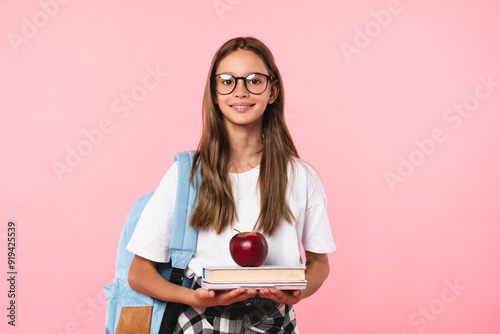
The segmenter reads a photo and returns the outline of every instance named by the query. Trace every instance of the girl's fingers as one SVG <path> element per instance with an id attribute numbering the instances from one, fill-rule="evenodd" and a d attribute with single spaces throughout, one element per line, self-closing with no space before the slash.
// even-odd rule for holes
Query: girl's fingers
<path id="1" fill-rule="evenodd" d="M 287 304 L 295 304 L 301 299 L 303 291 L 299 290 L 294 290 L 292 293 L 285 291 L 273 288 L 274 289 L 266 289 L 259 290 L 259 295 L 264 298 L 272 300 L 276 302 Z"/>
<path id="2" fill-rule="evenodd" d="M 213 291 L 202 288 L 198 288 L 196 291 L 197 296 L 201 298 L 212 298 L 216 295 L 215 294 Z"/>
<path id="3" fill-rule="evenodd" d="M 257 290 L 251 289 L 240 288 L 228 291 L 221 292 L 217 292 L 210 290 L 200 288 L 194 293 L 202 300 L 206 300 L 202 304 L 206 306 L 228 305 L 237 302 L 247 299 L 253 296 L 257 293 Z"/>
<path id="4" fill-rule="evenodd" d="M 224 296 L 229 303 L 231 303 L 241 301 L 249 298 L 257 293 L 257 290 L 253 289 L 238 288 L 230 291 L 226 292 L 227 294 L 228 295 Z"/>
<path id="5" fill-rule="evenodd" d="M 243 300 L 248 298 L 256 294 L 258 290 L 252 289 L 239 288 L 231 290 L 220 292 L 216 292 L 212 290 L 208 290 L 204 289 L 207 297 L 213 297 L 217 296 L 218 299 L 223 300 L 229 301 L 234 300 L 238 301 L 239 300 Z"/>
<path id="6" fill-rule="evenodd" d="M 245 293 L 245 289 L 243 288 L 236 288 L 238 289 L 231 290 L 226 292 L 228 297 L 233 297 L 233 298 L 238 296 L 242 294 L 243 293 Z"/>
<path id="7" fill-rule="evenodd" d="M 303 294 L 303 291 L 301 290 L 295 290 L 294 293 L 293 293 L 296 298 L 301 298 Z"/>

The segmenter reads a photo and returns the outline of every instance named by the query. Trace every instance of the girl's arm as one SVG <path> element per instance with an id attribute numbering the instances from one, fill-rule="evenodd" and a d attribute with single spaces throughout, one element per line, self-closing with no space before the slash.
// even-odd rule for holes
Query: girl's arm
<path id="1" fill-rule="evenodd" d="M 328 276 L 330 269 L 327 254 L 321 254 L 309 252 L 306 251 L 306 278 L 308 282 L 307 286 L 305 290 L 302 298 L 308 297 L 316 292 L 321 286 Z"/>
<path id="2" fill-rule="evenodd" d="M 162 300 L 172 302 L 186 304 L 195 307 L 208 307 L 222 305 L 227 305 L 250 298 L 258 292 L 254 289 L 247 289 L 242 288 L 233 290 L 226 292 L 215 293 L 214 291 L 201 288 L 194 290 L 171 283 L 158 273 L 156 269 L 156 262 L 135 255 L 131 264 L 128 277 L 129 284 L 132 290 Z"/>
<path id="3" fill-rule="evenodd" d="M 305 275 L 308 282 L 306 288 L 303 290 L 295 290 L 291 293 L 282 290 L 274 289 L 264 289 L 259 291 L 259 295 L 277 302 L 291 305 L 297 303 L 302 299 L 310 296 L 317 291 L 329 275 L 329 264 L 327 254 L 323 254 L 308 252 L 306 250 L 306 270 Z"/>

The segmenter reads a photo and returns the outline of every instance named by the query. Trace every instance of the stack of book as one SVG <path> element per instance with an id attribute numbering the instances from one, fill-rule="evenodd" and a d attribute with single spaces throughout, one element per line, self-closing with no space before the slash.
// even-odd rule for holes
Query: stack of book
<path id="1" fill-rule="evenodd" d="M 203 274 L 201 283 L 203 288 L 215 290 L 227 290 L 241 287 L 258 289 L 267 288 L 276 288 L 282 290 L 300 290 L 305 289 L 307 282 L 305 278 L 305 266 L 290 267 L 278 266 L 268 266 L 264 265 L 259 267 L 209 267 L 203 268 Z"/>

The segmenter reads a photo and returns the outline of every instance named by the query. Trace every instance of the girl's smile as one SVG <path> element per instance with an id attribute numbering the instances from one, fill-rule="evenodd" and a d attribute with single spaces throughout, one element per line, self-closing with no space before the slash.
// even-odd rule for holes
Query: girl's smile
<path id="1" fill-rule="evenodd" d="M 256 105 L 254 104 L 242 102 L 236 102 L 238 103 L 230 104 L 230 105 L 235 111 L 240 112 L 245 112 L 251 109 L 251 108 Z"/>

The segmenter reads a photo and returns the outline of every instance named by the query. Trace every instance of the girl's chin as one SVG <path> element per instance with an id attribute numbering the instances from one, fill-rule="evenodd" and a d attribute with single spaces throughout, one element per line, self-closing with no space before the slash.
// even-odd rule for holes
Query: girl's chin
<path id="1" fill-rule="evenodd" d="M 262 127 L 262 123 L 263 117 L 261 117 L 257 119 L 243 119 L 240 117 L 235 117 L 227 118 L 229 117 L 224 117 L 224 119 L 226 126 L 227 126 L 247 127 L 245 128 L 257 126 L 260 128 Z"/>

